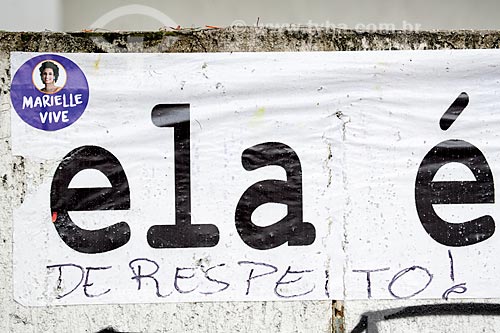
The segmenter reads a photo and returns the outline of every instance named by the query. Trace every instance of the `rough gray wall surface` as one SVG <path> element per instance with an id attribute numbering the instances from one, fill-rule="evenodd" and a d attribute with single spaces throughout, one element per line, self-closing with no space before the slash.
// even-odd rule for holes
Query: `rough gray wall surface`
<path id="1" fill-rule="evenodd" d="M 361 332 L 369 328 L 373 331 L 379 331 L 375 325 L 384 314 L 384 309 L 398 308 L 418 304 L 435 304 L 439 301 L 348 301 L 342 309 L 342 303 L 320 302 L 240 302 L 71 306 L 49 307 L 25 307 L 13 301 L 12 278 L 12 211 L 20 204 L 26 190 L 26 178 L 35 183 L 44 173 L 43 166 L 36 165 L 17 156 L 12 156 L 10 141 L 10 52 L 18 51 L 33 52 L 247 52 L 387 50 L 489 48 L 500 48 L 500 33 L 493 31 L 407 32 L 365 32 L 306 28 L 302 29 L 276 30 L 260 28 L 227 28 L 225 29 L 185 30 L 169 32 L 45 33 L 20 33 L 0 32 L 0 155 L 0 176 L 1 180 L 0 201 L 0 296 L 1 303 L 0 320 L 0 332 L 96 332 L 110 326 L 119 331 L 144 332 L 325 332 L 357 329 Z M 478 316 L 457 318 L 451 315 L 446 323 L 430 318 L 431 326 L 424 326 L 433 331 L 445 326 L 452 332 L 466 332 L 478 322 Z M 386 322 L 383 331 L 407 331 L 415 321 L 411 318 L 396 320 L 392 326 Z M 488 332 L 499 326 L 499 320 L 491 317 L 488 321 L 480 319 Z M 376 323 L 372 325 L 363 321 L 363 314 Z M 345 314 L 345 327 L 342 319 Z"/>
<path id="2" fill-rule="evenodd" d="M 473 49 L 500 48 L 500 33 L 496 31 L 435 31 L 431 32 L 421 31 L 381 31 L 377 32 L 314 28 L 310 27 L 285 29 L 275 29 L 244 27 L 233 27 L 222 29 L 187 30 L 151 32 L 112 32 L 100 33 L 96 32 L 64 33 L 22 33 L 0 32 L 0 49 L 5 52 L 15 51 L 38 52 L 269 52 L 302 51 L 345 51 L 368 50 L 410 50 L 433 49 Z"/>

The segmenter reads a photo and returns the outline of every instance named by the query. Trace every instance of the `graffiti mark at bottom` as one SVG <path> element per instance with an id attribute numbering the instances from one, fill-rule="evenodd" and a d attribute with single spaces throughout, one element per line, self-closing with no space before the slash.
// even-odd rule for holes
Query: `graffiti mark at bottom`
<path id="1" fill-rule="evenodd" d="M 398 319 L 429 316 L 470 316 L 474 315 L 489 316 L 500 316 L 500 304 L 474 303 L 448 303 L 444 304 L 437 304 L 423 305 L 403 307 L 363 313 L 358 323 L 350 333 L 359 333 L 363 332 L 374 333 L 378 333 L 377 323 L 382 322 L 387 320 Z"/>

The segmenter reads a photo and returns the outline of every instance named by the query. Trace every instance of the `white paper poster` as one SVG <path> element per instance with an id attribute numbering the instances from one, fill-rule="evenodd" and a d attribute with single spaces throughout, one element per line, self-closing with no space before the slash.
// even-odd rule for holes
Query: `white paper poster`
<path id="1" fill-rule="evenodd" d="M 500 171 L 499 117 L 500 103 L 500 52 L 496 50 L 443 51 L 189 54 L 62 54 L 12 53 L 12 151 L 26 162 L 26 193 L 22 204 L 14 209 L 14 297 L 24 305 L 43 305 L 172 302 L 193 301 L 424 298 L 498 298 L 496 253 L 500 250 L 500 240 L 495 229 L 499 209 L 495 201 L 495 180 Z M 30 178 L 30 167 L 44 169 L 41 179 Z"/>

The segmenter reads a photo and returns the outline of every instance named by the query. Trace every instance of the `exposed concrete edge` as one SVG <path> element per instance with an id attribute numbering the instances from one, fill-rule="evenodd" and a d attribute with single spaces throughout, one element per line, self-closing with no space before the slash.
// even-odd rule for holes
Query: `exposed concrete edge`
<path id="1" fill-rule="evenodd" d="M 228 27 L 230 28 L 147 32 L 71 32 L 65 33 L 43 32 L 0 32 L 0 51 L 51 52 L 213 52 L 226 52 L 317 51 L 394 50 L 451 49 L 483 49 L 500 47 L 500 31 L 459 30 L 455 31 L 362 31 L 305 27 L 292 27 L 288 29 L 277 29 L 250 27 Z"/>

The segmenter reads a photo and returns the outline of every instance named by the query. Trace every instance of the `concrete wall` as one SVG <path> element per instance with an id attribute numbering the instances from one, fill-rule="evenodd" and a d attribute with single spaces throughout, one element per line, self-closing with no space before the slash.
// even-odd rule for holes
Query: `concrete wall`
<path id="1" fill-rule="evenodd" d="M 1 310 L 0 315 L 0 332 L 95 332 L 111 327 L 117 331 L 148 332 L 324 332 L 338 331 L 357 332 L 369 331 L 374 332 L 472 332 L 493 331 L 500 326 L 500 304 L 495 300 L 467 300 L 459 302 L 404 300 L 331 302 L 270 302 L 196 303 L 137 305 L 97 305 L 58 307 L 24 307 L 14 301 L 12 289 L 12 212 L 20 203 L 25 191 L 25 181 L 29 178 L 31 182 L 44 175 L 44 167 L 11 154 L 10 138 L 10 104 L 9 89 L 11 74 L 9 70 L 10 51 L 60 52 L 207 52 L 250 51 L 326 51 L 463 48 L 498 48 L 500 44 L 500 32 L 466 32 L 376 33 L 330 30 L 277 30 L 241 28 L 232 29 L 145 33 L 75 33 L 71 34 L 49 33 L 14 33 L 0 32 L 0 159 L 0 175 L 2 182 L 0 189 L 0 289 Z"/>

